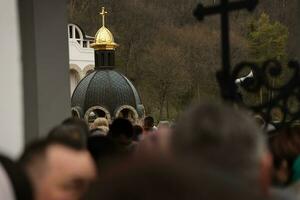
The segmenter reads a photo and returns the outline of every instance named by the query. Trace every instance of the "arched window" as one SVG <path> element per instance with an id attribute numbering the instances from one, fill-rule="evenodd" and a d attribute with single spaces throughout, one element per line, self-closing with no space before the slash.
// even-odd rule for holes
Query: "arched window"
<path id="1" fill-rule="evenodd" d="M 108 53 L 108 64 L 109 66 L 113 66 L 113 62 L 111 61 L 113 61 L 112 57 L 112 53 Z"/>
<path id="2" fill-rule="evenodd" d="M 84 46 L 83 41 L 83 34 L 78 26 L 77 26 L 73 24 L 69 24 L 68 27 L 68 32 L 69 38 L 77 41 L 79 45 L 83 47 Z M 85 45 L 87 45 L 86 43 Z"/>
<path id="3" fill-rule="evenodd" d="M 94 120 L 100 117 L 105 118 L 106 118 L 106 114 L 103 110 L 99 109 L 96 109 L 91 112 L 90 113 L 88 116 L 88 122 L 90 123 L 94 122 Z"/>
<path id="4" fill-rule="evenodd" d="M 94 65 L 88 65 L 84 67 L 83 72 L 85 76 L 86 76 L 93 72 L 94 70 Z"/>
<path id="5" fill-rule="evenodd" d="M 111 116 L 108 110 L 103 107 L 99 106 L 96 106 L 89 108 L 86 112 L 84 117 L 85 121 L 89 123 L 89 124 L 93 123 L 95 119 L 99 117 L 103 117 L 107 119 L 110 123 L 111 117 Z"/>
<path id="6" fill-rule="evenodd" d="M 100 62 L 101 62 L 101 66 L 104 66 L 105 64 L 105 54 L 103 53 L 101 53 Z"/>
<path id="7" fill-rule="evenodd" d="M 117 110 L 116 115 L 115 117 L 118 118 L 124 118 L 129 120 L 134 123 L 134 121 L 135 123 L 137 119 L 138 121 L 138 115 L 135 109 L 131 106 L 122 106 Z"/>
<path id="8" fill-rule="evenodd" d="M 80 118 L 81 117 L 79 112 L 76 108 L 72 108 L 71 113 L 73 118 Z"/>

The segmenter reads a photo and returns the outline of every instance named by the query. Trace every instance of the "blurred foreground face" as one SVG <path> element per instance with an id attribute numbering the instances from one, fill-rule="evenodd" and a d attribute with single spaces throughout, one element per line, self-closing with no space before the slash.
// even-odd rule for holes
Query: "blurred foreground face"
<path id="1" fill-rule="evenodd" d="M 148 157 L 147 155 L 133 159 L 128 162 L 120 164 L 118 167 L 109 169 L 91 188 L 84 199 L 87 200 L 262 200 L 261 195 L 256 192 L 254 187 L 250 187 L 239 180 L 232 178 L 226 173 L 207 165 L 203 163 L 200 165 L 195 165 L 192 163 L 186 163 L 179 160 L 169 160 L 159 156 L 154 156 Z"/>
<path id="2" fill-rule="evenodd" d="M 93 162 L 88 152 L 86 151 L 76 151 L 61 145 L 53 145 L 47 149 L 46 155 L 45 168 L 43 174 L 39 177 L 35 177 L 34 181 L 36 190 L 36 200 L 76 200 L 80 198 L 86 190 L 90 182 L 95 178 L 96 174 L 96 170 Z"/>

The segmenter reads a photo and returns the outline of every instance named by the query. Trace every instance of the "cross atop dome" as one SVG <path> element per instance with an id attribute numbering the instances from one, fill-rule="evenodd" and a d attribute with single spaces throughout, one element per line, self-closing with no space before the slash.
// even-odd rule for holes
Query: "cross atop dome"
<path id="1" fill-rule="evenodd" d="M 118 45 L 114 42 L 114 38 L 112 33 L 110 32 L 108 28 L 105 27 L 105 17 L 108 13 L 105 9 L 105 7 L 102 7 L 102 9 L 100 13 L 98 14 L 102 16 L 102 26 L 97 32 L 95 36 L 95 41 L 90 46 L 96 50 L 115 50 L 115 49 Z"/>
<path id="2" fill-rule="evenodd" d="M 102 7 L 102 9 L 100 13 L 98 14 L 102 16 L 102 26 L 105 26 L 105 15 L 109 13 L 106 11 L 105 12 L 105 7 Z"/>

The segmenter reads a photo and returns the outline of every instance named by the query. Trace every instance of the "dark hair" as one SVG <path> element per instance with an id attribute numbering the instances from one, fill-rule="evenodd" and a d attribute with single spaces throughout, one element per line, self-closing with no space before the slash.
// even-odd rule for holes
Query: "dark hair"
<path id="1" fill-rule="evenodd" d="M 0 162 L 4 168 L 11 182 L 16 200 L 32 200 L 33 198 L 33 191 L 31 183 L 28 178 L 26 174 L 20 166 L 8 158 L 1 155 L 0 156 Z"/>
<path id="2" fill-rule="evenodd" d="M 273 156 L 273 163 L 275 168 L 278 169 L 280 166 L 282 161 L 287 161 L 290 167 L 291 167 L 295 159 L 299 156 L 300 152 L 300 127 L 296 126 L 295 127 L 291 127 L 285 128 L 278 130 L 277 129 L 269 139 L 269 148 Z"/>
<path id="3" fill-rule="evenodd" d="M 168 160 L 144 158 L 142 159 L 132 160 L 126 165 L 124 164 L 104 174 L 102 178 L 97 182 L 87 194 L 85 200 L 95 200 L 99 199 L 112 200 L 126 199 L 135 200 L 164 200 L 168 199 L 183 200 L 218 200 L 222 199 L 241 200 L 239 199 L 247 200 L 258 199 L 252 187 L 248 187 L 239 181 L 233 180 L 231 177 L 213 170 L 204 166 L 201 166 L 201 170 L 184 165 Z"/>
<path id="4" fill-rule="evenodd" d="M 90 136 L 88 139 L 87 147 L 89 152 L 90 152 L 95 161 L 100 161 L 100 163 L 102 159 L 106 159 L 112 156 L 116 153 L 116 149 L 115 144 L 111 138 L 107 136 L 100 135 L 96 135 L 94 136 Z"/>
<path id="5" fill-rule="evenodd" d="M 114 120 L 110 127 L 110 134 L 114 139 L 114 137 L 118 137 L 122 135 L 124 135 L 128 138 L 132 138 L 133 134 L 133 127 L 131 123 L 128 119 L 120 118 L 118 118 Z"/>
<path id="6" fill-rule="evenodd" d="M 148 116 L 144 118 L 144 127 L 145 129 L 149 129 L 154 127 L 154 118 L 152 116 Z"/>
<path id="7" fill-rule="evenodd" d="M 72 124 L 63 124 L 55 127 L 49 132 L 48 137 L 50 139 L 60 139 L 60 138 L 68 140 L 72 140 L 72 141 L 77 143 L 83 147 L 86 147 L 87 138 L 87 134 L 80 126 Z"/>
<path id="8" fill-rule="evenodd" d="M 83 120 L 78 118 L 74 118 L 73 117 L 65 119 L 62 123 L 62 125 L 73 125 L 78 127 L 79 128 L 80 128 L 82 134 L 86 135 L 87 137 L 89 134 L 89 129 L 88 124 Z"/>
<path id="9" fill-rule="evenodd" d="M 133 140 L 135 141 L 139 141 L 139 137 L 143 132 L 143 128 L 139 125 L 134 125 L 133 128 Z"/>
<path id="10" fill-rule="evenodd" d="M 23 166 L 27 166 L 28 165 L 36 159 L 44 158 L 47 150 L 50 146 L 55 145 L 61 145 L 65 147 L 69 148 L 73 150 L 80 151 L 85 149 L 81 144 L 76 141 L 72 140 L 68 138 L 60 137 L 52 137 L 50 138 L 37 140 L 27 145 L 23 153 L 19 159 L 19 163 Z"/>

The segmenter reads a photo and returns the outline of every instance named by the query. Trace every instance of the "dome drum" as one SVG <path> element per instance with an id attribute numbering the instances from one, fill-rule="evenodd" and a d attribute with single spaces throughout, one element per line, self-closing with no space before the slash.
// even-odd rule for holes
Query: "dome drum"
<path id="1" fill-rule="evenodd" d="M 106 67 L 111 67 L 115 66 L 115 52 L 111 50 L 102 51 L 98 50 L 100 51 L 95 51 L 95 68 Z"/>

